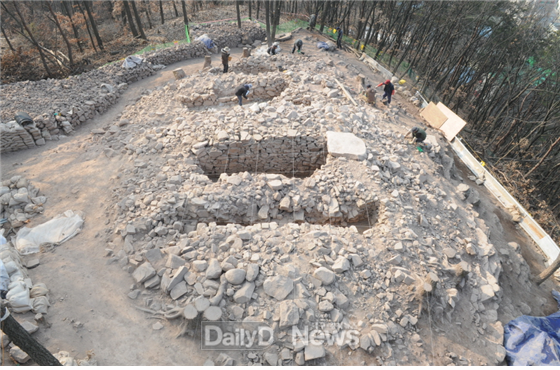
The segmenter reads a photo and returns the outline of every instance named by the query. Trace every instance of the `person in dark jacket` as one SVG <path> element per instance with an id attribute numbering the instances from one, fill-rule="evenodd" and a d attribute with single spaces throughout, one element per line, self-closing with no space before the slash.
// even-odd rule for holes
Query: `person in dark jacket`
<path id="1" fill-rule="evenodd" d="M 412 139 L 410 143 L 422 143 L 426 138 L 426 132 L 422 129 L 417 127 L 413 127 L 411 131 L 406 134 L 405 137 L 406 138 L 411 135 L 411 139 Z"/>
<path id="2" fill-rule="evenodd" d="M 340 26 L 336 28 L 337 38 L 337 48 L 342 48 L 342 40 L 343 34 L 342 29 Z"/>
<path id="3" fill-rule="evenodd" d="M 384 85 L 384 94 L 382 98 L 382 100 L 386 98 L 384 97 L 387 97 L 387 104 L 388 106 L 391 102 L 391 98 L 393 94 L 394 96 L 395 90 L 394 85 L 392 84 L 390 80 L 386 80 L 386 81 L 376 86 L 379 87 L 383 85 Z"/>
<path id="4" fill-rule="evenodd" d="M 314 14 L 313 13 L 310 17 L 310 19 L 309 24 L 307 29 L 311 31 L 315 30 L 316 20 L 316 15 Z"/>
<path id="5" fill-rule="evenodd" d="M 301 39 L 297 39 L 293 46 L 292 53 L 292 55 L 295 51 L 297 47 L 298 54 L 299 53 L 301 53 L 301 50 L 303 43 Z"/>
<path id="6" fill-rule="evenodd" d="M 230 49 L 227 47 L 226 47 L 221 50 L 222 56 L 221 54 L 222 59 L 223 69 L 223 73 L 227 73 L 228 71 L 229 59 L 230 55 L 229 53 Z"/>
<path id="7" fill-rule="evenodd" d="M 268 48 L 267 53 L 270 55 L 275 55 L 278 48 L 279 44 L 280 43 L 276 42 L 275 43 L 274 42 L 270 48 Z"/>
<path id="8" fill-rule="evenodd" d="M 247 99 L 247 95 L 249 94 L 251 87 L 252 89 L 252 84 L 245 84 L 240 87 L 239 87 L 235 93 L 239 100 L 239 105 L 242 106 L 242 97 L 246 99 Z"/>

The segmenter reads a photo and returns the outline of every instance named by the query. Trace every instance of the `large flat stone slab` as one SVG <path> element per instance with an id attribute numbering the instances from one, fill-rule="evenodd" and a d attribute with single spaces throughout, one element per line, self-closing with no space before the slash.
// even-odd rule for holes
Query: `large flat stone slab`
<path id="1" fill-rule="evenodd" d="M 365 142 L 351 133 L 333 132 L 328 130 L 327 135 L 327 147 L 328 153 L 335 157 L 344 157 L 355 160 L 363 160 L 367 158 Z"/>

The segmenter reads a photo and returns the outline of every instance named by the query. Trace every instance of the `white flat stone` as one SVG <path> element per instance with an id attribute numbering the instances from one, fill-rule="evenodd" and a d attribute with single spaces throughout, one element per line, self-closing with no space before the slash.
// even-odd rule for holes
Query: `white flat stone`
<path id="1" fill-rule="evenodd" d="M 335 157 L 345 157 L 349 159 L 359 160 L 363 160 L 367 158 L 365 142 L 351 133 L 333 132 L 328 130 L 327 135 L 327 145 L 328 153 Z"/>

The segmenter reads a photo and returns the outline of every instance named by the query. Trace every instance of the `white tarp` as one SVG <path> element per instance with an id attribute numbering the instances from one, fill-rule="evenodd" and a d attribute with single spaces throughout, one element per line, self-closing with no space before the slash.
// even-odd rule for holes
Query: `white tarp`
<path id="1" fill-rule="evenodd" d="M 260 56 L 266 56 L 270 55 L 266 51 L 270 48 L 266 45 L 260 47 L 251 53 L 253 54 L 251 55 Z M 280 46 L 278 46 L 276 50 L 276 54 L 277 54 L 282 50 Z"/>
<path id="2" fill-rule="evenodd" d="M 47 222 L 30 229 L 25 227 L 21 228 L 18 232 L 16 238 L 16 248 L 18 252 L 25 255 L 39 252 L 41 244 L 47 243 L 60 244 L 73 237 L 80 231 L 84 221 L 82 215 L 69 210 Z"/>
<path id="3" fill-rule="evenodd" d="M 143 59 L 137 56 L 133 55 L 125 58 L 125 60 L 122 65 L 123 68 L 128 69 L 134 68 L 138 65 L 142 64 L 143 60 Z"/>

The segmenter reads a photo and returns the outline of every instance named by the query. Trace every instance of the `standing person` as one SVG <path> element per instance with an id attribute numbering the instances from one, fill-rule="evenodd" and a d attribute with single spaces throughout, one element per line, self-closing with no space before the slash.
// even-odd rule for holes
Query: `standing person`
<path id="1" fill-rule="evenodd" d="M 309 25 L 307 29 L 311 31 L 313 31 L 315 29 L 316 21 L 316 14 L 312 14 L 310 17 Z"/>
<path id="2" fill-rule="evenodd" d="M 336 28 L 337 34 L 337 48 L 342 48 L 342 38 L 343 34 L 342 29 L 340 26 Z"/>
<path id="3" fill-rule="evenodd" d="M 235 93 L 239 100 L 239 105 L 242 106 L 242 97 L 246 99 L 247 99 L 248 94 L 250 93 L 250 89 L 252 88 L 252 84 L 245 84 L 240 87 L 239 87 Z"/>
<path id="4" fill-rule="evenodd" d="M 228 67 L 230 55 L 229 53 L 230 49 L 227 47 L 226 47 L 221 50 L 222 55 L 223 73 L 227 73 L 228 71 Z"/>
<path id="5" fill-rule="evenodd" d="M 301 39 L 297 39 L 293 46 L 292 53 L 292 55 L 295 51 L 297 47 L 298 54 L 299 53 L 301 53 L 301 50 L 303 43 Z"/>
<path id="6" fill-rule="evenodd" d="M 274 42 L 270 48 L 268 48 L 267 53 L 270 55 L 275 55 L 278 48 L 279 44 L 278 42 Z"/>
<path id="7" fill-rule="evenodd" d="M 406 139 L 410 135 L 412 140 L 411 139 L 410 143 L 423 143 L 423 142 L 426 138 L 426 132 L 422 129 L 417 127 L 413 127 L 411 131 L 408 132 L 405 136 Z"/>
<path id="8" fill-rule="evenodd" d="M 386 98 L 384 97 L 387 97 L 387 104 L 385 105 L 389 105 L 391 102 L 391 98 L 393 94 L 394 96 L 395 90 L 394 85 L 392 84 L 390 80 L 386 80 L 386 81 L 376 86 L 379 87 L 383 85 L 384 85 L 384 94 L 382 98 L 382 100 Z"/>

